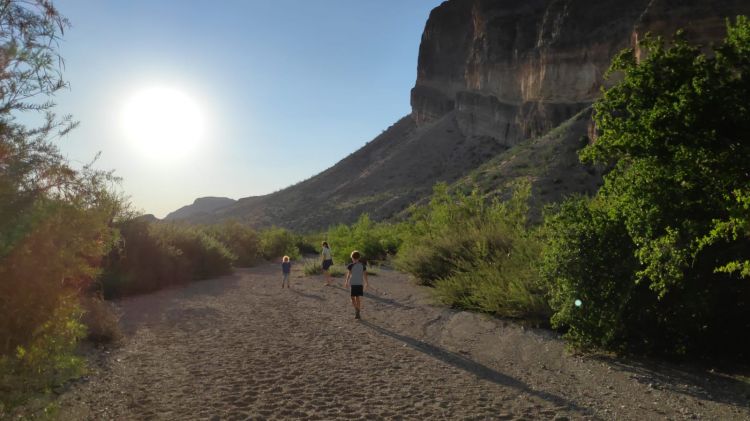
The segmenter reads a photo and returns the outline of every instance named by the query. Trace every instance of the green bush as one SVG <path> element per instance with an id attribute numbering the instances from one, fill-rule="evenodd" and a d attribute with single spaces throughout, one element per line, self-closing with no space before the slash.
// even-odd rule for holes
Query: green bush
<path id="1" fill-rule="evenodd" d="M 489 234 L 512 240 L 508 249 L 496 248 L 483 259 L 478 260 L 474 258 L 470 260 L 457 262 L 457 267 L 452 274 L 436 281 L 434 293 L 441 302 L 456 307 L 491 313 L 499 316 L 529 319 L 541 324 L 547 324 L 551 311 L 546 299 L 547 285 L 542 282 L 538 269 L 542 243 L 536 230 L 527 233 L 516 233 L 512 232 Z"/>
<path id="2" fill-rule="evenodd" d="M 602 347 L 612 349 L 622 349 L 632 334 L 629 330 L 648 327 L 640 323 L 630 323 L 645 315 L 641 310 L 651 307 L 653 311 L 654 298 L 648 299 L 648 288 L 634 282 L 634 272 L 638 265 L 633 254 L 635 247 L 623 223 L 614 218 L 604 210 L 590 205 L 586 199 L 579 198 L 566 200 L 557 211 L 546 218 L 549 236 L 543 255 L 542 271 L 543 277 L 550 286 L 550 304 L 556 311 L 551 321 L 554 328 L 567 328 L 566 338 L 576 346 L 582 348 Z M 635 296 L 640 302 L 634 301 Z"/>
<path id="3" fill-rule="evenodd" d="M 82 374 L 84 369 L 84 360 L 74 354 L 76 343 L 86 335 L 86 327 L 80 322 L 81 312 L 76 295 L 66 295 L 61 297 L 53 312 L 46 321 L 35 327 L 32 338 L 23 345 L 16 346 L 14 352 L 0 355 L 0 411 L 3 406 L 13 407 L 23 402 L 34 393 L 46 390 Z"/>
<path id="4" fill-rule="evenodd" d="M 299 236 L 283 228 L 273 227 L 264 230 L 260 232 L 260 250 L 262 257 L 268 260 L 279 260 L 285 255 L 289 256 L 291 259 L 296 260 L 300 259 L 301 255 L 297 245 L 299 241 Z"/>
<path id="5" fill-rule="evenodd" d="M 152 224 L 150 233 L 161 239 L 162 243 L 176 249 L 181 259 L 188 268 L 188 272 L 193 280 L 206 279 L 231 273 L 232 267 L 235 257 L 222 242 L 207 234 L 199 227 L 184 226 L 173 224 Z"/>
<path id="6" fill-rule="evenodd" d="M 487 201 L 475 192 L 469 195 L 458 192 L 450 193 L 445 186 L 438 185 L 429 205 L 421 209 L 415 209 L 409 225 L 410 229 L 396 258 L 397 267 L 415 276 L 422 284 L 435 286 L 434 293 L 439 302 L 455 307 L 487 312 L 506 317 L 522 317 L 545 323 L 551 311 L 546 301 L 547 287 L 541 280 L 538 270 L 543 240 L 539 228 L 527 228 L 528 201 L 530 194 L 530 183 L 522 182 L 516 186 L 515 194 L 507 201 Z"/>
<path id="7" fill-rule="evenodd" d="M 221 223 L 208 226 L 204 228 L 205 232 L 223 244 L 236 258 L 234 264 L 238 266 L 247 267 L 254 265 L 261 256 L 260 247 L 260 235 L 252 228 L 237 221 L 228 221 Z"/>
<path id="8" fill-rule="evenodd" d="M 351 261 L 350 255 L 352 251 L 357 250 L 361 253 L 363 259 L 370 260 L 384 260 L 389 256 L 395 255 L 401 243 L 399 224 L 384 223 L 386 222 L 376 223 L 370 219 L 368 214 L 363 213 L 353 225 L 349 226 L 340 224 L 329 229 L 326 235 L 327 240 L 330 244 L 335 262 L 344 264 Z"/>
<path id="9" fill-rule="evenodd" d="M 201 228 L 175 224 L 152 223 L 141 218 L 135 218 L 118 224 L 122 239 L 119 247 L 115 248 L 107 258 L 104 273 L 99 280 L 105 297 L 111 297 L 148 292 L 193 280 L 205 279 L 231 273 L 234 255 L 220 242 L 210 235 L 206 234 Z"/>

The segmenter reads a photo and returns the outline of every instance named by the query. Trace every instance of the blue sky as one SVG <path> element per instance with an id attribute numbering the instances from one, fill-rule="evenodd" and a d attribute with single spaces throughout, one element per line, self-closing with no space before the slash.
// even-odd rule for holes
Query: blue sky
<path id="1" fill-rule="evenodd" d="M 161 217 L 198 197 L 212 195 L 236 198 L 269 193 L 315 175 L 354 151 L 410 111 L 409 92 L 415 81 L 419 40 L 430 10 L 441 3 L 437 0 L 368 0 L 126 1 L 58 0 L 55 4 L 73 25 L 66 33 L 60 49 L 66 63 L 64 75 L 71 89 L 56 96 L 58 114 L 71 113 L 82 125 L 59 143 L 61 148 L 73 163 L 87 163 L 100 151 L 99 168 L 112 169 L 123 178 L 122 189 L 129 195 L 135 208 Z M 197 103 L 206 121 L 206 131 L 197 148 L 179 158 L 147 156 L 122 132 L 121 115 L 127 101 L 135 93 L 149 87 L 166 87 L 181 91 Z"/>

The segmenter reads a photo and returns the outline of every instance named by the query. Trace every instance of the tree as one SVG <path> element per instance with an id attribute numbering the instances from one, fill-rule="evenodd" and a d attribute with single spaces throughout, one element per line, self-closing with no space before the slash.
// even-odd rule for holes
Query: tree
<path id="1" fill-rule="evenodd" d="M 623 343 L 650 351 L 670 353 L 740 351 L 738 335 L 750 327 L 750 284 L 740 276 L 747 276 L 750 253 L 748 194 L 750 190 L 750 111 L 746 98 L 750 98 L 750 21 L 739 16 L 734 24 L 727 22 L 727 38 L 708 54 L 683 40 L 679 32 L 669 47 L 661 38 L 649 38 L 639 45 L 646 51 L 645 58 L 638 62 L 632 50 L 625 50 L 615 58 L 610 70 L 624 76 L 594 105 L 598 139 L 580 153 L 583 160 L 612 165 L 613 169 L 605 178 L 605 183 L 592 203 L 606 215 L 610 226 L 624 228 L 627 237 L 613 246 L 626 251 L 632 248 L 632 273 L 624 273 L 616 281 L 639 294 L 620 294 L 617 308 L 643 312 L 638 318 L 646 330 L 627 324 L 633 318 L 624 313 L 611 322 L 626 331 L 613 343 L 597 344 L 614 347 Z M 603 272 L 611 265 L 621 267 L 622 262 L 583 259 L 584 252 L 571 256 L 550 250 L 549 275 L 553 282 L 559 282 L 552 273 L 562 273 L 572 260 L 581 261 L 589 274 Z M 571 296 L 559 296 L 556 304 L 556 323 L 578 333 L 582 342 L 598 343 L 576 318 L 565 316 Z M 563 223 L 556 223 L 558 232 L 572 227 Z M 631 302 L 637 296 L 643 303 L 642 307 Z M 604 306 L 612 303 L 595 302 L 588 305 Z M 607 229 L 594 234 L 608 237 Z M 569 206 L 563 212 L 571 212 L 574 207 Z"/>
<path id="2" fill-rule="evenodd" d="M 0 395 L 13 399 L 12 394 L 62 379 L 79 367 L 70 353 L 84 330 L 79 321 L 78 295 L 97 275 L 101 260 L 115 236 L 110 223 L 119 210 L 121 200 L 111 189 L 115 180 L 111 173 L 96 171 L 89 165 L 80 170 L 72 169 L 53 142 L 76 126 L 70 117 L 56 118 L 50 98 L 66 85 L 61 76 L 62 60 L 57 51 L 58 40 L 68 26 L 67 20 L 46 0 L 2 0 L 0 4 L 0 372 Z M 38 127 L 28 127 L 18 121 L 19 113 L 34 112 L 44 116 Z M 14 384 L 14 374 L 23 379 Z"/>

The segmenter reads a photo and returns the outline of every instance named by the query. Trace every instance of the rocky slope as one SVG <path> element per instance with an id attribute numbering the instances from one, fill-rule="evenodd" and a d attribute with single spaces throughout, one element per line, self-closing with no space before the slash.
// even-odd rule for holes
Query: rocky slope
<path id="1" fill-rule="evenodd" d="M 431 11 L 420 44 L 416 82 L 411 94 L 412 112 L 378 137 L 331 168 L 303 182 L 270 195 L 247 198 L 209 213 L 191 214 L 189 220 L 207 222 L 233 217 L 255 225 L 277 224 L 300 230 L 323 228 L 332 223 L 353 221 L 361 212 L 369 212 L 374 219 L 388 218 L 429 193 L 436 181 L 455 182 L 474 170 L 477 175 L 492 172 L 492 179 L 484 179 L 486 191 L 493 192 L 515 177 L 531 177 L 541 201 L 558 199 L 563 193 L 590 192 L 600 181 L 601 174 L 576 163 L 576 151 L 584 144 L 579 140 L 591 129 L 588 115 L 580 116 L 600 94 L 605 72 L 613 56 L 623 48 L 632 47 L 649 32 L 669 36 L 678 28 L 686 28 L 688 38 L 705 44 L 723 37 L 725 17 L 750 13 L 749 0 L 599 0 L 450 0 Z M 517 150 L 518 146 L 540 138 L 567 121 L 558 137 L 541 142 L 545 151 L 556 151 L 551 155 L 532 152 L 536 149 Z M 548 168 L 552 172 L 531 172 L 525 169 Z"/>

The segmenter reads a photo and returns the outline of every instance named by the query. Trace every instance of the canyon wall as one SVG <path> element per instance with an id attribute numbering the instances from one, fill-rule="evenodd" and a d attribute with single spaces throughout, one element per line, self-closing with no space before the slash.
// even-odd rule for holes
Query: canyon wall
<path id="1" fill-rule="evenodd" d="M 507 146 L 512 146 L 525 139 L 538 136 L 557 126 L 589 105 L 599 96 L 605 73 L 614 55 L 625 47 L 637 48 L 637 42 L 648 33 L 670 37 L 679 28 L 685 28 L 687 38 L 694 42 L 707 43 L 721 39 L 725 32 L 725 18 L 750 13 L 750 0 L 627 0 L 450 0 L 434 9 L 430 15 L 423 34 L 419 52 L 416 84 L 411 93 L 412 115 L 418 126 L 430 124 L 454 109 L 460 129 L 467 136 L 488 136 Z"/>

